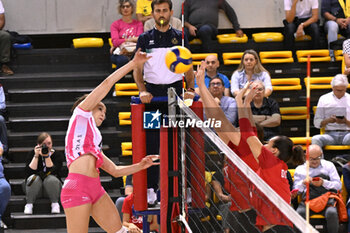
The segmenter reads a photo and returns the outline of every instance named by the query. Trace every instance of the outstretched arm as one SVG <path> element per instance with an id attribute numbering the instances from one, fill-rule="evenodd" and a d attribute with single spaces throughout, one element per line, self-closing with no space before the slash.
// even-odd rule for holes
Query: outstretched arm
<path id="1" fill-rule="evenodd" d="M 79 107 L 86 111 L 92 111 L 95 106 L 102 101 L 102 100 L 108 93 L 115 83 L 118 81 L 134 68 L 142 66 L 150 57 L 146 57 L 146 53 L 140 52 L 140 48 L 135 54 L 134 58 L 132 60 L 122 67 L 114 72 L 110 75 L 97 86 L 79 105 Z"/>
<path id="2" fill-rule="evenodd" d="M 207 118 L 212 118 L 221 121 L 221 127 L 215 129 L 219 137 L 227 144 L 231 141 L 234 145 L 238 145 L 240 140 L 240 133 L 231 123 L 226 117 L 220 106 L 217 103 L 207 88 L 204 81 L 205 73 L 205 64 L 203 60 L 197 70 L 196 78 L 199 89 L 200 94 L 203 104 Z"/>
<path id="3" fill-rule="evenodd" d="M 261 152 L 262 144 L 258 138 L 253 132 L 252 127 L 255 126 L 254 121 L 252 115 L 250 104 L 255 94 L 255 87 L 246 95 L 244 100 L 243 102 L 243 97 L 248 88 L 250 84 L 249 82 L 238 94 L 237 93 L 236 99 L 238 110 L 239 117 L 240 121 L 240 129 L 242 137 L 246 140 L 253 155 L 257 161 Z M 244 118 L 248 119 L 249 122 L 244 122 Z"/>
<path id="4" fill-rule="evenodd" d="M 108 157 L 104 155 L 103 157 L 103 161 L 104 161 L 101 167 L 102 169 L 114 177 L 120 177 L 130 175 L 154 165 L 159 165 L 159 162 L 156 163 L 152 161 L 155 159 L 157 159 L 160 157 L 157 155 L 150 155 L 145 157 L 138 163 L 133 164 L 128 166 L 118 166 L 113 163 Z"/>

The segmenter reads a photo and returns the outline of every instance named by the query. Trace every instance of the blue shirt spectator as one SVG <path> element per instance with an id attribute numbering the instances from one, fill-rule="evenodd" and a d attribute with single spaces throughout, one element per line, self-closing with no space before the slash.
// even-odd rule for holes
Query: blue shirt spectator
<path id="1" fill-rule="evenodd" d="M 216 55 L 208 55 L 205 59 L 206 67 L 205 80 L 205 84 L 207 88 L 209 88 L 209 84 L 211 80 L 217 77 L 219 77 L 224 83 L 225 88 L 224 93 L 225 96 L 230 96 L 230 82 L 226 75 L 222 74 L 218 72 L 218 69 L 220 65 L 219 61 Z M 197 94 L 199 94 L 199 90 L 195 79 L 195 90 Z"/>
<path id="2" fill-rule="evenodd" d="M 0 198 L 0 222 L 1 220 L 0 227 L 0 231 L 1 231 L 4 225 L 1 219 L 5 211 L 11 195 L 11 188 L 4 176 L 4 168 L 2 164 L 3 145 L 2 145 L 0 141 Z"/>
<path id="3" fill-rule="evenodd" d="M 237 110 L 237 105 L 235 99 L 231 97 L 225 96 L 223 96 L 224 90 L 225 89 L 223 80 L 218 77 L 217 77 L 210 80 L 209 89 L 209 91 L 211 94 L 215 99 L 223 111 L 226 117 L 231 123 L 235 125 L 236 123 L 238 111 Z"/>

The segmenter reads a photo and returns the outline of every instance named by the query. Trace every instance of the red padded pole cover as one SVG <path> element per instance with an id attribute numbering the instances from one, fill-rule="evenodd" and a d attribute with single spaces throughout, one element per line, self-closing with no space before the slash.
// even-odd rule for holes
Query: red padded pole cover
<path id="1" fill-rule="evenodd" d="M 141 161 L 146 155 L 146 134 L 143 128 L 143 115 L 145 108 L 145 104 L 132 104 L 131 107 L 132 129 L 132 151 L 133 163 L 137 163 Z M 147 210 L 148 207 L 147 202 L 147 170 L 145 169 L 133 174 L 133 182 L 134 204 L 134 210 L 139 211 Z"/>
<path id="2" fill-rule="evenodd" d="M 168 162 L 168 129 L 166 128 L 161 128 L 160 135 L 160 189 L 160 197 L 161 201 L 160 208 L 160 224 L 161 232 L 167 232 L 168 227 L 167 225 L 168 199 L 168 184 L 169 186 L 168 177 L 168 169 L 169 171 Z"/>

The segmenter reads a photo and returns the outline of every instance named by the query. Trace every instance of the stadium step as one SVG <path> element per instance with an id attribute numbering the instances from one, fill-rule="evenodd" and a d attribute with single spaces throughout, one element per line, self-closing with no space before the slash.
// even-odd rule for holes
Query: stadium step
<path id="1" fill-rule="evenodd" d="M 19 102 L 21 103 L 32 102 L 34 99 L 41 102 L 45 102 L 66 101 L 71 101 L 85 94 L 90 92 L 94 89 L 91 87 L 85 87 L 55 88 L 51 88 L 45 87 L 47 88 L 18 89 L 14 89 L 8 90 L 8 101 L 13 102 Z"/>
<path id="2" fill-rule="evenodd" d="M 26 203 L 24 195 L 12 195 L 5 214 L 5 223 L 12 228 L 17 229 L 32 229 L 55 228 L 65 228 L 65 218 L 63 208 L 61 207 L 61 214 L 50 214 L 51 207 L 51 202 L 47 199 L 38 199 L 34 204 L 33 215 L 26 215 L 23 213 L 24 207 Z M 108 193 L 114 203 L 118 197 L 122 196 L 120 189 L 109 189 Z M 98 225 L 92 220 L 90 222 L 90 226 L 93 227 Z M 47 221 L 52 223 L 47 227 Z M 57 222 L 50 222 L 56 220 Z M 54 231 L 48 231 L 51 232 L 56 232 Z"/>
<path id="3" fill-rule="evenodd" d="M 41 131 L 35 131 L 36 129 L 31 130 L 33 131 L 21 132 L 17 132 L 9 131 L 9 156 L 12 162 L 24 162 L 26 156 L 28 152 L 27 148 L 34 148 L 37 138 Z M 114 127 L 106 127 L 101 129 L 101 133 L 103 138 L 103 145 L 108 146 L 108 150 L 104 152 L 110 157 L 115 157 L 121 155 L 121 150 L 120 143 L 124 141 L 131 141 L 131 132 L 127 128 L 118 130 Z M 52 131 L 51 129 L 47 131 L 52 137 L 54 147 L 61 147 L 63 152 L 63 148 L 65 139 L 66 131 L 62 131 L 63 129 L 59 131 Z"/>
<path id="4" fill-rule="evenodd" d="M 35 88 L 52 87 L 56 88 L 63 87 L 71 87 L 78 86 L 84 83 L 84 86 L 89 87 L 95 87 L 105 78 L 109 75 L 109 72 L 103 71 L 92 71 L 90 72 L 66 72 L 44 73 L 15 73 L 11 78 L 5 77 L 1 77 L 0 81 L 5 88 L 10 89 L 28 89 Z"/>
<path id="5" fill-rule="evenodd" d="M 10 103 L 12 102 L 7 103 L 7 109 L 11 116 L 22 117 L 29 117 L 44 116 L 42 115 L 49 116 L 55 116 L 59 115 L 64 116 L 71 116 L 71 109 L 73 105 L 74 101 L 57 101 L 53 102 L 47 102 L 25 103 Z M 103 101 L 107 108 L 106 116 L 106 120 L 116 118 L 116 114 L 120 111 L 130 111 L 130 97 L 128 98 L 113 98 L 107 99 Z"/>
<path id="6" fill-rule="evenodd" d="M 14 193 L 16 195 L 24 195 L 23 189 L 22 185 L 24 181 L 24 178 L 21 178 L 17 179 L 9 179 L 9 184 L 11 185 L 12 193 Z M 102 186 L 107 190 L 111 189 L 113 188 L 113 184 L 112 182 L 113 180 L 111 176 L 101 176 L 100 178 Z M 64 178 L 62 178 L 62 181 L 64 181 Z"/>
<path id="7" fill-rule="evenodd" d="M 17 51 L 17 57 L 13 65 L 15 69 L 16 73 L 24 73 L 47 72 L 77 71 L 86 71 L 107 70 L 111 69 L 110 62 L 109 54 L 109 50 L 106 46 L 102 48 L 97 48 L 75 49 L 71 48 L 55 49 L 39 49 L 25 50 Z"/>

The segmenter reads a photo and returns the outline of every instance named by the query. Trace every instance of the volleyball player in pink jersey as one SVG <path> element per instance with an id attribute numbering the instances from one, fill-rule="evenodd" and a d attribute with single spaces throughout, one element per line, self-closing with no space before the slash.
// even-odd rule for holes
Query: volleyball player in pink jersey
<path id="1" fill-rule="evenodd" d="M 100 147 L 102 138 L 100 132 L 97 127 L 101 125 L 105 118 L 106 107 L 101 101 L 108 93 L 115 83 L 123 77 L 134 68 L 142 66 L 149 59 L 144 52 L 137 51 L 134 58 L 128 63 L 110 75 L 89 94 L 84 96 L 77 100 L 73 107 L 73 114 L 70 120 L 66 136 L 66 156 L 69 173 L 64 183 L 61 194 L 61 202 L 65 212 L 68 233 L 84 233 L 88 232 L 90 216 L 107 232 L 112 233 L 126 233 L 127 229 L 123 227 L 117 210 L 113 202 L 101 185 L 98 168 L 102 169 L 114 177 L 119 177 L 137 172 L 141 170 L 157 164 L 152 161 L 159 157 L 153 154 L 144 158 L 138 163 L 127 166 L 117 166 L 107 157 L 103 153 Z"/>
<path id="2" fill-rule="evenodd" d="M 243 102 L 243 97 L 248 88 L 248 85 L 239 92 L 236 97 L 240 125 L 240 129 L 235 128 L 226 118 L 223 112 L 209 92 L 204 84 L 205 63 L 203 61 L 197 72 L 196 77 L 207 118 L 214 118 L 221 121 L 221 127 L 215 129 L 219 136 L 225 143 L 229 144 L 230 142 L 234 145 L 238 146 L 241 140 L 245 140 L 251 152 L 251 156 L 255 158 L 258 164 L 257 174 L 277 193 L 289 204 L 291 196 L 287 179 L 287 172 L 288 168 L 285 162 L 291 162 L 297 164 L 303 163 L 304 154 L 302 148 L 299 146 L 294 147 L 293 142 L 288 138 L 284 136 L 277 136 L 273 138 L 265 145 L 262 144 L 254 131 L 252 124 L 252 116 L 250 104 L 255 93 L 254 87 L 246 96 Z M 280 212 L 278 208 L 271 204 L 267 205 L 264 201 L 258 201 L 254 206 L 259 214 L 256 219 L 256 224 L 260 230 L 266 233 L 271 232 L 280 232 L 282 233 L 293 232 L 291 221 Z"/>

